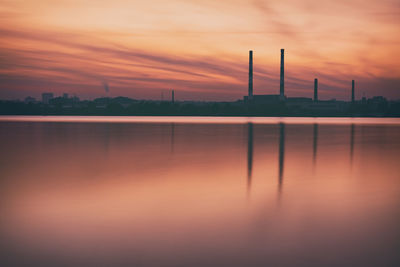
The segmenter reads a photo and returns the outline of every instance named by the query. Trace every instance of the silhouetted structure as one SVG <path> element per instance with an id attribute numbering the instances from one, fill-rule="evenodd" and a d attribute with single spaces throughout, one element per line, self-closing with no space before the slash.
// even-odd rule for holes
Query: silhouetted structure
<path id="1" fill-rule="evenodd" d="M 283 78 L 283 66 L 283 62 L 281 62 L 281 93 L 283 93 L 283 94 L 269 95 L 271 94 L 263 95 L 257 95 L 253 93 L 253 51 L 250 50 L 249 55 L 249 84 L 248 95 L 243 97 L 243 101 L 246 102 L 250 103 L 254 106 L 255 105 L 266 105 L 264 104 L 270 105 L 276 107 L 277 105 L 281 105 L 280 101 L 285 99 L 282 84 Z"/>
<path id="2" fill-rule="evenodd" d="M 304 97 L 285 97 L 284 84 L 284 49 L 281 49 L 280 78 L 280 94 L 257 95 L 253 93 L 253 51 L 249 49 L 249 68 L 248 95 L 243 96 L 243 100 L 215 102 L 197 101 L 180 101 L 175 103 L 174 89 L 171 93 L 171 101 L 164 102 L 164 94 L 161 90 L 161 100 L 138 100 L 125 97 L 101 97 L 92 101 L 88 100 L 80 101 L 77 96 L 69 97 L 67 93 L 62 97 L 54 97 L 52 93 L 42 93 L 42 103 L 37 102 L 32 98 L 26 98 L 24 103 L 18 100 L 0 100 L 0 115 L 104 115 L 163 116 L 175 115 L 182 116 L 272 116 L 339 117 L 357 116 L 362 117 L 400 117 L 400 100 L 389 101 L 380 95 L 367 100 L 364 96 L 362 101 L 355 101 L 355 80 L 352 81 L 351 101 L 342 101 L 334 99 L 328 100 L 318 100 L 318 79 L 314 79 L 314 98 Z M 108 94 L 108 84 L 104 83 L 105 90 Z"/>
<path id="3" fill-rule="evenodd" d="M 30 103 L 35 103 L 36 101 L 36 99 L 30 96 L 29 96 L 25 98 L 24 102 L 29 104 Z"/>
<path id="4" fill-rule="evenodd" d="M 53 97 L 53 93 L 42 93 L 42 102 L 45 104 L 49 104 L 50 100 L 53 99 L 54 95 Z"/>
<path id="5" fill-rule="evenodd" d="M 252 176 L 253 155 L 253 125 L 252 123 L 248 123 L 248 139 L 247 158 L 247 186 L 248 192 L 250 191 Z"/>
<path id="6" fill-rule="evenodd" d="M 316 77 L 314 80 L 314 102 L 317 102 L 318 100 L 318 80 Z"/>
<path id="7" fill-rule="evenodd" d="M 281 49 L 281 54 L 280 71 L 280 96 L 281 100 L 284 100 L 284 49 Z"/>
<path id="8" fill-rule="evenodd" d="M 253 52 L 251 49 L 249 52 L 249 73 L 248 90 L 248 99 L 251 100 L 253 99 Z"/>

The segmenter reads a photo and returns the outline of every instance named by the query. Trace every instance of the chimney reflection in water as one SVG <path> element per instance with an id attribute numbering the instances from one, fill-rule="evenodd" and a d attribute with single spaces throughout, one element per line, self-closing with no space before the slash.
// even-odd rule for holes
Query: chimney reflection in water
<path id="1" fill-rule="evenodd" d="M 278 185 L 278 193 L 281 193 L 282 188 L 283 184 L 284 164 L 285 156 L 285 124 L 280 122 L 279 127 L 279 162 Z M 251 187 L 252 178 L 253 160 L 253 139 L 254 134 L 253 123 L 248 123 L 247 129 L 248 131 L 248 137 L 247 160 L 247 193 L 249 194 Z M 318 124 L 313 124 L 313 167 L 315 167 L 317 157 L 319 128 Z M 355 125 L 351 123 L 350 132 L 350 163 L 352 168 L 354 149 L 355 129 Z"/>
<path id="2" fill-rule="evenodd" d="M 247 159 L 247 194 L 249 194 L 250 193 L 252 177 L 253 161 L 253 137 L 254 133 L 253 132 L 253 125 L 252 123 L 248 123 L 248 136 Z M 279 164 L 278 187 L 278 193 L 280 193 L 282 188 L 283 180 L 284 164 L 285 142 L 285 124 L 281 123 L 280 123 L 279 146 Z"/>
<path id="3" fill-rule="evenodd" d="M 315 167 L 317 153 L 318 137 L 318 124 L 314 124 L 313 127 L 313 167 Z"/>
<path id="4" fill-rule="evenodd" d="M 352 168 L 353 162 L 354 145 L 354 139 L 355 125 L 353 124 L 351 124 L 350 133 L 350 168 Z"/>
<path id="5" fill-rule="evenodd" d="M 281 192 L 283 180 L 284 162 L 285 144 L 285 124 L 281 123 L 280 124 L 280 129 L 279 148 L 279 185 L 278 187 L 279 193 Z"/>
<path id="6" fill-rule="evenodd" d="M 249 194 L 251 186 L 252 174 L 253 156 L 253 125 L 252 123 L 248 123 L 248 136 L 247 163 L 247 193 Z"/>
<path id="7" fill-rule="evenodd" d="M 171 153 L 175 152 L 174 151 L 175 135 L 175 123 L 171 123 Z"/>

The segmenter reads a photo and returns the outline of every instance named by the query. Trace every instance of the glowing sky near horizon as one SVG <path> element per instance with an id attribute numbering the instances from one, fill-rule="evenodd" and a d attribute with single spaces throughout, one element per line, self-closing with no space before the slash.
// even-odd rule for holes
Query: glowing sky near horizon
<path id="1" fill-rule="evenodd" d="M 319 78 L 319 98 L 324 99 L 350 99 L 351 79 L 356 79 L 356 97 L 380 95 L 390 98 L 400 99 L 400 2 L 396 0 L 329 0 L 325 1 L 297 0 L 248 1 L 244 0 L 158 0 L 140 1 L 132 0 L 96 1 L 74 0 L 0 0 L 0 98 L 7 99 L 22 98 L 28 95 L 39 97 L 42 92 L 78 94 L 81 98 L 93 98 L 105 96 L 104 83 L 109 85 L 111 97 L 121 95 L 139 99 L 159 99 L 162 93 L 168 98 L 170 88 L 175 90 L 177 100 L 235 100 L 247 94 L 248 50 L 254 50 L 254 94 L 277 94 L 279 90 L 279 65 L 280 49 L 285 47 L 286 95 L 312 97 L 313 79 Z"/>

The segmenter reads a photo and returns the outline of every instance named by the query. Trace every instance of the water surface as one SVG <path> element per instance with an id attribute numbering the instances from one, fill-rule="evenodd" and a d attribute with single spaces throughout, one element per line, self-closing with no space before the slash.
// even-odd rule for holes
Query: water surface
<path id="1" fill-rule="evenodd" d="M 337 266 L 385 266 L 398 264 L 400 247 L 400 123 L 399 119 L 283 118 L 101 117 L 11 117 L 0 117 L 0 246 L 3 265 L 98 266 Z"/>

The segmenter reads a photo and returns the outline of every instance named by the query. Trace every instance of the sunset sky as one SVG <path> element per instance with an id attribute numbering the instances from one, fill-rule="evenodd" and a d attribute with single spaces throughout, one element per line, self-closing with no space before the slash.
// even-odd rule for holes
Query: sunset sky
<path id="1" fill-rule="evenodd" d="M 108 84 L 110 89 L 109 96 L 126 96 L 139 99 L 160 99 L 162 93 L 168 98 L 170 89 L 174 89 L 177 100 L 235 100 L 247 94 L 248 50 L 254 50 L 254 94 L 278 94 L 280 49 L 285 48 L 286 95 L 312 97 L 314 77 L 319 79 L 319 99 L 350 99 L 351 80 L 356 79 L 356 98 L 380 95 L 393 99 L 400 99 L 400 0 L 394 0 L 253 0 L 109 0 L 0 0 L 0 98 L 5 99 L 23 98 L 29 95 L 39 98 L 42 92 L 64 93 L 75 94 L 84 99 L 106 96 L 104 83 Z"/>

